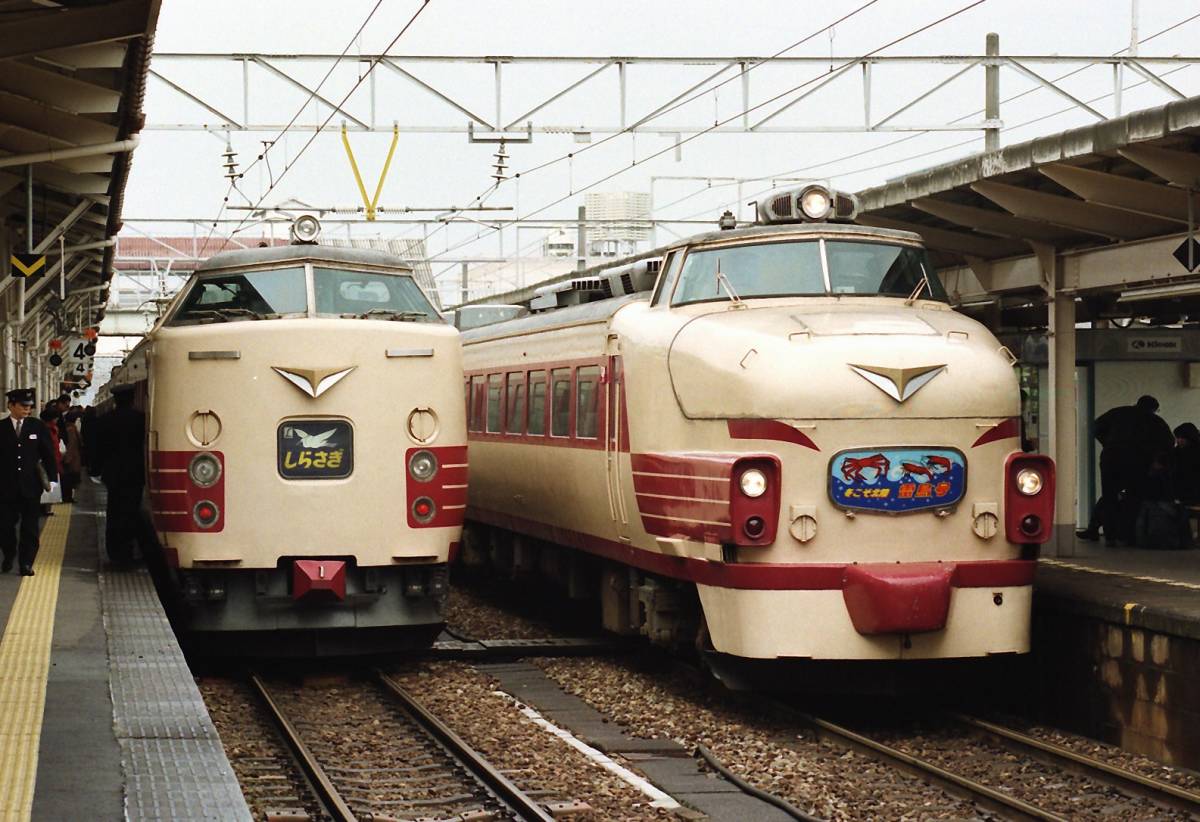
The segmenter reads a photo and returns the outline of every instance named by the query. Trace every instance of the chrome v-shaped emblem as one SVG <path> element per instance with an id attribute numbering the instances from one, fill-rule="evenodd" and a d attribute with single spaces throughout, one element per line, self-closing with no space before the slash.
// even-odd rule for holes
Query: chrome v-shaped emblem
<path id="1" fill-rule="evenodd" d="M 287 368 L 272 366 L 274 371 L 312 398 L 317 398 L 339 382 L 358 367 L 354 366 L 330 369 L 317 369 Z"/>
<path id="2" fill-rule="evenodd" d="M 889 368 L 875 366 L 848 364 L 851 369 L 872 384 L 899 402 L 907 400 L 946 369 L 946 364 L 939 364 L 906 368 Z"/>

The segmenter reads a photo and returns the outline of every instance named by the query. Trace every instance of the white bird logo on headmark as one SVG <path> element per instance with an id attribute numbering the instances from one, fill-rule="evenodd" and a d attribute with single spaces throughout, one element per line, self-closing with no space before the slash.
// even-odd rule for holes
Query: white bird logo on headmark
<path id="1" fill-rule="evenodd" d="M 331 436 L 336 433 L 336 429 L 330 429 L 320 434 L 312 435 L 298 428 L 293 428 L 295 435 L 299 437 L 301 442 L 301 447 L 314 449 L 326 447 L 332 447 L 328 441 Z"/>

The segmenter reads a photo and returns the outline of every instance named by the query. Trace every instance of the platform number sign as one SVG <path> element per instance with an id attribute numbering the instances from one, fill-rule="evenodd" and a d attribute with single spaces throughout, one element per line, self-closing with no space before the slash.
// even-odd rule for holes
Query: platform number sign
<path id="1" fill-rule="evenodd" d="M 64 381 L 71 382 L 84 387 L 90 384 L 93 371 L 95 347 L 93 343 L 83 337 L 78 338 L 70 338 L 64 348 L 64 357 L 65 373 L 63 377 Z"/>

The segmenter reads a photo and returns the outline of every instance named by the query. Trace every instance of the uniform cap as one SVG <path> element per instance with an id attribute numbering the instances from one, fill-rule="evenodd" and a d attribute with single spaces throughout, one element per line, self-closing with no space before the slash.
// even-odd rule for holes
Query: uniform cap
<path id="1" fill-rule="evenodd" d="M 35 390 L 32 388 L 17 388 L 7 392 L 6 395 L 8 403 L 15 403 L 29 405 L 35 404 Z"/>

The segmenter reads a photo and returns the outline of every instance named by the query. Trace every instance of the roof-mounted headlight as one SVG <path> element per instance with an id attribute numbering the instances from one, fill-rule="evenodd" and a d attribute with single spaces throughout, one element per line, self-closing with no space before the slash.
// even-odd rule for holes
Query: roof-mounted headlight
<path id="1" fill-rule="evenodd" d="M 771 224 L 830 221 L 853 221 L 860 207 L 854 195 L 836 191 L 822 184 L 810 184 L 803 187 L 782 192 L 758 204 L 758 220 L 760 224 Z"/>
<path id="2" fill-rule="evenodd" d="M 319 220 L 311 215 L 302 215 L 294 221 L 290 227 L 290 233 L 294 244 L 316 244 L 321 232 L 321 226 Z"/>
<path id="3" fill-rule="evenodd" d="M 803 190 L 798 197 L 801 213 L 807 220 L 823 220 L 829 217 L 833 204 L 833 198 L 830 191 L 822 186 L 813 185 Z"/>

